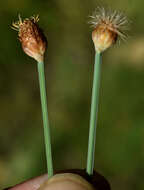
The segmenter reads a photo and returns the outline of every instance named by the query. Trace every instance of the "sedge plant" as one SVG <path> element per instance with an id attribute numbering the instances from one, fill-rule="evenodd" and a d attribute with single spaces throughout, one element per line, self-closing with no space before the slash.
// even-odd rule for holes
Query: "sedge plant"
<path id="1" fill-rule="evenodd" d="M 18 31 L 18 36 L 22 46 L 24 52 L 29 56 L 33 58 L 37 61 L 38 74 L 39 78 L 40 94 L 41 99 L 42 113 L 43 118 L 44 134 L 45 144 L 46 154 L 47 166 L 48 174 L 48 178 L 52 176 L 53 176 L 53 167 L 52 160 L 51 141 L 50 130 L 48 116 L 47 104 L 46 89 L 45 81 L 44 62 L 44 54 L 46 49 L 47 41 L 42 31 L 39 27 L 37 23 L 39 21 L 39 17 L 38 16 L 34 16 L 30 18 L 26 18 L 23 22 L 19 14 L 19 19 L 16 23 L 15 21 L 12 25 L 12 28 Z"/>
<path id="2" fill-rule="evenodd" d="M 126 36 L 124 32 L 123 32 L 126 27 L 128 22 L 126 17 L 120 12 L 108 10 L 106 12 L 104 8 L 97 8 L 91 17 L 90 23 L 94 29 L 92 33 L 92 39 L 94 43 L 95 51 L 94 75 L 93 80 L 92 94 L 91 107 L 90 122 L 89 135 L 88 148 L 87 161 L 87 165 L 86 170 L 89 175 L 93 175 L 94 166 L 95 154 L 96 135 L 97 121 L 98 108 L 99 100 L 100 79 L 102 61 L 101 57 L 103 52 L 114 44 L 115 44 L 118 38 L 120 37 L 125 40 Z"/>

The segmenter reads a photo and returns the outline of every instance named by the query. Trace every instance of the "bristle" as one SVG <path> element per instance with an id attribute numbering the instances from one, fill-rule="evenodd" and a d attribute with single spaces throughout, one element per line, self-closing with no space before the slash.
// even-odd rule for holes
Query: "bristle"
<path id="1" fill-rule="evenodd" d="M 126 16 L 122 15 L 124 14 L 118 11 L 114 11 L 110 10 L 110 9 L 106 11 L 102 6 L 102 8 L 98 7 L 90 17 L 92 19 L 89 22 L 93 28 L 95 28 L 99 26 L 99 25 L 103 25 L 106 28 L 110 30 L 115 32 L 118 36 L 119 37 L 123 39 L 127 38 L 126 37 L 125 30 L 127 30 L 128 21 Z"/>
<path id="2" fill-rule="evenodd" d="M 33 23 L 37 23 L 39 20 L 39 15 L 34 15 L 29 18 L 35 22 Z"/>
<path id="3" fill-rule="evenodd" d="M 18 21 L 13 22 L 11 28 L 17 31 L 19 31 L 20 25 L 22 25 L 25 21 L 29 21 L 30 20 L 34 22 L 35 23 L 37 23 L 39 20 L 39 15 L 34 16 L 36 15 L 34 15 L 29 18 L 25 18 L 23 22 L 22 19 L 19 13 L 18 15 Z"/>
<path id="4" fill-rule="evenodd" d="M 22 24 L 22 20 L 20 14 L 18 14 L 19 22 L 18 20 L 19 24 Z"/>

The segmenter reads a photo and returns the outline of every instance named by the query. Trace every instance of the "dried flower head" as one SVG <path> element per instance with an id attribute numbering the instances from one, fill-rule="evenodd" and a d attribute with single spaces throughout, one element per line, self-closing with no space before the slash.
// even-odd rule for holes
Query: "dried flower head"
<path id="1" fill-rule="evenodd" d="M 18 33 L 19 39 L 22 45 L 23 51 L 28 55 L 33 58 L 37 61 L 39 62 L 43 61 L 43 59 L 46 47 L 47 41 L 42 31 L 39 27 L 37 23 L 39 21 L 39 17 L 38 16 L 34 16 L 29 18 L 27 18 L 22 21 L 22 20 L 19 14 L 19 20 L 16 22 L 12 23 L 12 27 L 13 29 L 18 31 Z"/>
<path id="2" fill-rule="evenodd" d="M 127 35 L 123 32 L 127 29 L 128 22 L 127 18 L 121 12 L 108 10 L 107 12 L 104 8 L 97 8 L 91 17 L 90 23 L 94 29 L 94 30 L 92 33 L 92 37 L 95 47 L 96 51 L 101 52 L 102 52 L 108 48 L 117 41 L 118 37 L 119 37 L 125 40 L 126 36 Z"/>

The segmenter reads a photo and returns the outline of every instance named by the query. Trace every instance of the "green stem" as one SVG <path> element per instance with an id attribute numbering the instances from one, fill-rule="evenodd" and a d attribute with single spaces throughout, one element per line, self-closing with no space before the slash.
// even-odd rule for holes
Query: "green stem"
<path id="1" fill-rule="evenodd" d="M 100 53 L 96 53 L 95 57 L 94 72 L 93 84 L 92 95 L 91 109 L 90 122 L 89 137 L 88 148 L 87 163 L 87 167 L 86 169 L 88 174 L 91 175 L 93 174 L 94 165 L 95 153 L 95 149 L 96 135 L 97 117 L 98 109 L 99 95 L 100 77 L 101 58 L 101 57 Z"/>
<path id="2" fill-rule="evenodd" d="M 44 68 L 44 64 L 43 62 L 38 62 L 38 64 L 37 62 L 38 66 L 39 81 L 40 89 L 41 102 L 42 110 L 43 119 L 44 131 L 45 144 L 46 154 L 47 163 L 48 173 L 48 177 L 54 176 L 53 175 L 53 167 L 52 160 L 51 145 L 50 130 L 48 118 L 47 104 L 46 93 L 45 79 Z"/>

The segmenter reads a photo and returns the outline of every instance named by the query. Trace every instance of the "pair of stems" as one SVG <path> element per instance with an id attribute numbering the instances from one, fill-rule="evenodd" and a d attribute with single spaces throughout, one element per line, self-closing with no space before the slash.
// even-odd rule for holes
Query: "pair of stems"
<path id="1" fill-rule="evenodd" d="M 96 53 L 95 57 L 94 72 L 93 84 L 92 95 L 91 109 L 90 122 L 89 136 L 88 149 L 87 162 L 87 166 L 86 170 L 89 175 L 91 175 L 93 174 L 94 164 L 95 152 L 96 132 L 97 123 L 98 103 L 99 95 L 100 77 L 101 57 L 100 53 Z M 45 145 L 46 153 L 47 165 L 48 173 L 48 177 L 52 177 L 53 175 L 52 153 L 51 148 L 51 144 L 50 129 L 49 124 L 47 107 L 46 90 L 45 81 L 44 66 L 44 62 L 38 62 L 38 71 L 39 77 L 40 91 L 42 110 L 43 119 L 44 131 Z"/>

